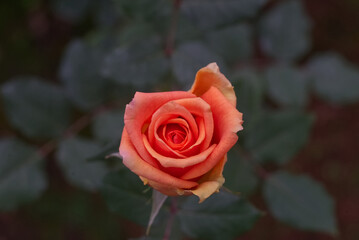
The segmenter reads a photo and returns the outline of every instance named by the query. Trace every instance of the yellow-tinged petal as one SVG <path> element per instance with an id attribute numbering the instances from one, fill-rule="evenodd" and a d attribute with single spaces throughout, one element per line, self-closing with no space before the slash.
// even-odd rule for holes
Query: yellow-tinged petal
<path id="1" fill-rule="evenodd" d="M 236 98 L 234 90 L 232 85 L 228 79 L 221 73 L 217 64 L 215 63 L 210 63 L 205 67 L 199 70 L 196 75 L 195 81 L 189 91 L 199 97 L 209 90 L 211 87 L 215 87 L 220 90 L 227 100 L 234 106 L 236 106 Z"/>
<path id="2" fill-rule="evenodd" d="M 225 180 L 223 177 L 219 177 L 216 181 L 211 181 L 205 182 L 199 185 L 196 190 L 191 190 L 191 192 L 195 195 L 199 197 L 199 203 L 201 203 L 214 193 L 219 191 Z"/>
<path id="3" fill-rule="evenodd" d="M 202 177 L 199 182 L 199 186 L 197 186 L 195 190 L 191 190 L 191 191 L 194 195 L 198 196 L 200 200 L 199 203 L 203 202 L 206 199 L 214 193 L 219 191 L 220 187 L 221 188 L 225 181 L 224 177 L 222 175 L 223 169 L 225 164 L 227 160 L 227 155 L 225 155 L 221 161 L 209 172 Z"/>

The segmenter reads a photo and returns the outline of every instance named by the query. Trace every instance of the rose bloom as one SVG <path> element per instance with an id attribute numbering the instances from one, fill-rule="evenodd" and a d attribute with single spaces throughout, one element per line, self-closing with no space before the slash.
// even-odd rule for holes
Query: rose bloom
<path id="1" fill-rule="evenodd" d="M 220 72 L 216 63 L 212 63 L 197 72 L 194 84 L 189 91 L 179 91 L 148 93 L 136 92 L 134 98 L 126 107 L 124 118 L 125 125 L 119 150 L 125 166 L 140 177 L 142 181 L 162 193 L 170 196 L 195 194 L 199 197 L 201 202 L 220 189 L 225 180 L 222 175 L 223 169 L 227 159 L 227 153 L 238 139 L 237 132 L 242 129 L 242 114 L 236 108 L 236 98 L 233 87 L 226 77 Z"/>

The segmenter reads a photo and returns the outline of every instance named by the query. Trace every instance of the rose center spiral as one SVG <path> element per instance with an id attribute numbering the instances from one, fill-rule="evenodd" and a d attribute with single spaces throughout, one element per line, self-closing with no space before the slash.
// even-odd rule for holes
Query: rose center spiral
<path id="1" fill-rule="evenodd" d="M 169 142 L 169 141 L 176 145 L 179 144 L 183 143 L 186 139 L 187 135 L 187 131 L 181 126 L 177 124 L 167 124 L 166 127 L 165 134 L 167 142 Z"/>

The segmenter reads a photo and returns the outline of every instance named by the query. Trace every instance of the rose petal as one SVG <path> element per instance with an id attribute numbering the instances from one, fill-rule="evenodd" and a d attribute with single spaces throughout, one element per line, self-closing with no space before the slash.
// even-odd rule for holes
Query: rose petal
<path id="1" fill-rule="evenodd" d="M 205 149 L 203 146 L 203 142 L 206 136 L 205 127 L 205 125 L 203 119 L 204 118 L 198 117 L 197 116 L 196 121 L 199 131 L 199 135 L 195 143 L 192 142 L 191 144 L 188 144 L 177 152 L 188 157 L 194 155 L 195 155 L 200 152 L 200 146 L 202 151 L 207 148 L 208 148 L 209 143 L 208 146 L 207 144 Z"/>
<path id="2" fill-rule="evenodd" d="M 214 167 L 217 163 L 230 149 L 236 142 L 238 138 L 237 133 L 238 131 L 243 129 L 242 124 L 242 114 L 234 106 L 229 103 L 223 95 L 217 88 L 211 87 L 202 97 L 211 107 L 213 116 L 215 129 L 214 136 L 214 141 L 218 144 L 206 161 L 204 161 L 196 165 L 181 177 L 183 179 L 192 179 L 200 176 L 204 174 Z"/>
<path id="3" fill-rule="evenodd" d="M 176 144 L 167 139 L 167 143 L 168 145 L 171 149 L 176 150 L 180 150 L 184 148 L 192 142 L 192 134 L 190 130 L 189 131 L 189 126 L 187 122 L 183 119 L 181 118 L 174 118 L 176 119 L 171 119 L 164 123 L 165 124 L 162 130 L 162 134 L 164 139 L 166 135 L 166 132 L 170 131 L 167 127 L 174 124 L 179 125 L 178 127 L 182 128 L 183 134 L 184 134 L 183 138 L 184 138 L 183 142 L 179 144 Z M 178 154 L 179 155 L 183 156 L 184 155 Z M 157 130 L 160 131 L 160 130 L 161 129 Z M 177 155 L 177 151 L 176 152 Z"/>
<path id="4" fill-rule="evenodd" d="M 234 92 L 233 87 L 228 79 L 219 71 L 219 66 L 215 63 L 211 63 L 198 71 L 196 75 L 195 81 L 189 91 L 199 97 L 200 97 L 206 92 L 213 86 L 220 90 L 227 100 L 234 106 L 236 106 L 236 97 Z"/>
<path id="5" fill-rule="evenodd" d="M 161 106 L 169 101 L 174 100 L 185 98 L 192 98 L 197 97 L 189 92 L 175 91 L 172 92 L 146 93 L 136 92 L 134 97 L 130 104 L 127 104 L 124 117 L 125 127 L 132 142 L 135 147 L 136 151 L 142 159 L 153 166 L 159 166 L 156 162 L 152 160 L 152 158 L 146 150 L 143 144 L 142 139 L 142 129 L 146 121 L 149 121 L 153 113 Z"/>
<path id="6" fill-rule="evenodd" d="M 211 195 L 214 193 L 219 191 L 225 181 L 225 180 L 222 175 L 223 170 L 224 166 L 227 160 L 227 155 L 225 155 L 219 163 L 209 172 L 202 177 L 199 182 L 200 183 L 195 190 L 190 190 L 192 193 L 199 197 L 200 201 L 199 202 L 201 203 Z"/>
<path id="7" fill-rule="evenodd" d="M 174 157 L 183 158 L 187 157 L 174 149 L 169 146 L 165 141 L 164 138 L 162 138 L 156 134 L 155 133 L 156 126 L 150 131 L 148 131 L 148 136 L 150 144 L 159 152 L 167 156 Z M 175 117 L 177 117 L 177 115 L 173 114 L 175 115 L 170 115 L 160 116 L 158 120 L 156 121 L 161 122 L 165 124 L 167 123 Z M 188 137 L 190 141 L 192 138 L 192 134 L 189 130 L 189 133 L 187 137 Z M 164 126 L 161 127 L 163 127 L 162 132 L 163 137 L 164 135 Z M 161 129 L 157 127 L 159 130 Z"/>
<path id="8" fill-rule="evenodd" d="M 169 123 L 167 122 L 163 130 L 163 136 L 166 140 L 167 144 L 173 149 L 178 149 L 182 148 L 188 138 L 189 137 L 187 137 L 189 133 L 188 128 L 184 127 L 181 123 Z"/>
<path id="9" fill-rule="evenodd" d="M 146 179 L 142 177 L 140 177 L 142 181 L 143 181 L 145 185 L 149 185 L 153 188 L 165 195 L 169 196 L 188 195 L 192 195 L 192 192 L 183 190 L 183 189 L 178 188 L 170 186 Z"/>
<path id="10" fill-rule="evenodd" d="M 151 146 L 148 141 L 146 136 L 144 134 L 143 136 L 143 141 L 146 148 L 151 155 L 153 157 L 158 160 L 163 167 L 171 167 L 184 168 L 190 166 L 195 165 L 203 161 L 211 154 L 213 150 L 216 146 L 216 144 L 211 145 L 209 148 L 202 152 L 198 154 L 184 159 L 172 158 L 164 156 L 156 152 Z"/>
<path id="11" fill-rule="evenodd" d="M 173 118 L 182 117 L 188 124 L 190 129 L 189 138 L 192 139 L 192 138 L 197 139 L 198 137 L 198 127 L 196 122 L 194 118 L 190 112 L 186 108 L 179 104 L 173 101 L 169 101 L 158 109 L 152 116 L 150 124 L 148 130 L 148 134 L 149 140 L 152 146 L 156 146 L 156 150 L 164 154 L 166 153 L 169 154 L 173 153 L 174 151 L 164 140 L 159 137 L 157 133 L 157 129 L 167 121 Z M 193 137 L 191 136 L 193 133 Z"/>
<path id="12" fill-rule="evenodd" d="M 190 112 L 195 115 L 200 116 L 203 118 L 204 128 L 205 126 L 204 132 L 200 130 L 200 135 L 194 145 L 198 145 L 202 143 L 200 151 L 207 149 L 211 142 L 214 128 L 213 119 L 211 108 L 209 104 L 201 98 L 197 98 L 193 99 L 189 99 L 181 99 L 173 101 L 183 106 Z M 185 152 L 182 153 L 185 154 Z"/>
<path id="13" fill-rule="evenodd" d="M 121 157 L 123 158 L 124 165 L 128 167 L 131 171 L 140 176 L 149 180 L 150 181 L 154 181 L 168 186 L 169 187 L 184 189 L 189 189 L 194 187 L 198 185 L 198 183 L 190 181 L 179 179 L 168 174 L 152 166 L 142 159 L 137 153 L 134 147 L 128 134 L 126 129 L 124 129 L 121 140 L 120 149 L 119 149 Z"/>

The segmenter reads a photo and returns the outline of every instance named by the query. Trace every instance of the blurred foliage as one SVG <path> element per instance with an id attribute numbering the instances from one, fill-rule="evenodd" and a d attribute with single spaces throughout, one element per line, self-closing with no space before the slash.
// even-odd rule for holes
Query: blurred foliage
<path id="1" fill-rule="evenodd" d="M 320 183 L 303 174 L 294 175 L 284 170 L 264 175 L 258 173 L 258 169 L 284 168 L 307 143 L 315 117 L 306 110 L 311 93 L 336 104 L 347 104 L 359 101 L 359 69 L 336 53 L 311 53 L 311 23 L 300 0 L 270 2 L 265 0 L 86 0 L 50 0 L 51 14 L 72 26 L 89 26 L 83 36 L 72 39 L 63 54 L 58 71 L 58 82 L 31 76 L 13 77 L 1 86 L 2 105 L 8 122 L 13 128 L 13 137 L 3 137 L 0 143 L 0 211 L 9 211 L 35 200 L 34 207 L 41 212 L 59 210 L 52 215 L 75 221 L 82 213 L 82 208 L 92 208 L 86 202 L 88 197 L 81 196 L 81 200 L 41 196 L 49 184 L 42 163 L 53 157 L 67 182 L 77 188 L 94 193 L 100 192 L 110 211 L 141 225 L 147 225 L 151 208 L 151 195 L 138 178 L 126 169 L 121 168 L 120 160 L 104 159 L 109 153 L 117 151 L 123 127 L 123 110 L 135 91 L 151 91 L 188 90 L 197 71 L 211 62 L 216 62 L 234 86 L 238 99 L 237 108 L 244 114 L 245 128 L 239 135 L 239 144 L 232 149 L 224 173 L 226 180 L 225 186 L 235 192 L 241 192 L 240 196 L 222 191 L 199 205 L 194 197 L 179 199 L 170 239 L 183 239 L 183 234 L 196 239 L 232 239 L 253 228 L 255 221 L 263 214 L 247 200 L 262 187 L 264 199 L 273 217 L 296 228 L 334 234 L 338 233 L 334 212 L 334 203 Z M 149 239 L 162 239 L 167 221 L 171 214 L 171 202 L 167 200 L 154 225 Z M 102 222 L 101 215 L 97 222 L 116 232 L 112 219 Z M 22 8 L 38 5 L 39 1 L 19 1 Z M 54 156 L 47 154 L 48 140 L 56 145 L 51 151 L 55 152 Z M 106 231 L 96 239 L 116 239 Z M 18 43 L 19 52 L 27 50 Z M 79 114 L 90 118 L 78 118 Z"/>
<path id="2" fill-rule="evenodd" d="M 272 175 L 266 180 L 263 191 L 266 200 L 274 216 L 278 219 L 301 229 L 308 230 L 323 231 L 335 235 L 338 233 L 336 227 L 336 222 L 331 213 L 334 206 L 332 200 L 321 185 L 309 177 L 307 176 L 296 176 L 286 172 L 277 172 Z"/>

